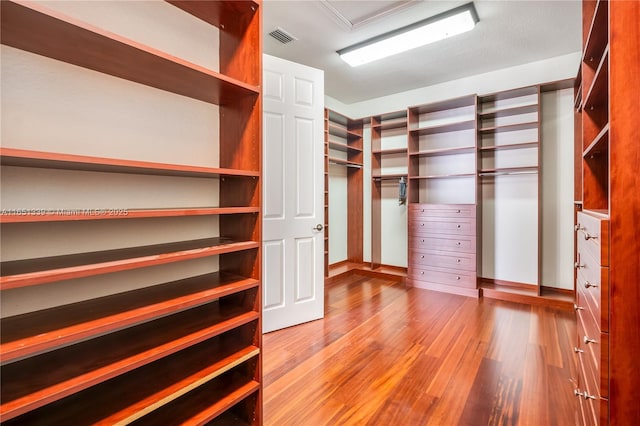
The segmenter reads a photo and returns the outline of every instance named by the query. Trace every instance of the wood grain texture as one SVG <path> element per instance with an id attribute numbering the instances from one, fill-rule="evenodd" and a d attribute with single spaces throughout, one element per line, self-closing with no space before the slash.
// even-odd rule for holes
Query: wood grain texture
<path id="1" fill-rule="evenodd" d="M 264 417 L 266 425 L 481 425 L 485 424 L 574 425 L 574 403 L 572 377 L 576 375 L 572 344 L 576 331 L 572 314 L 540 306 L 531 306 L 493 300 L 481 300 L 449 294 L 404 287 L 396 281 L 352 275 L 327 287 L 324 319 L 264 335 Z"/>
<path id="2" fill-rule="evenodd" d="M 609 413 L 611 425 L 640 424 L 640 406 L 637 401 L 637 392 L 640 387 L 640 375 L 638 371 L 638 353 L 640 349 L 640 273 L 640 242 L 637 231 L 640 221 L 640 175 L 637 168 L 640 163 L 640 128 L 637 124 L 637 115 L 640 108 L 640 97 L 637 92 L 640 82 L 640 3 L 612 1 L 609 5 L 610 29 L 610 109 L 611 125 L 609 146 L 610 172 L 610 271 L 609 372 Z"/>

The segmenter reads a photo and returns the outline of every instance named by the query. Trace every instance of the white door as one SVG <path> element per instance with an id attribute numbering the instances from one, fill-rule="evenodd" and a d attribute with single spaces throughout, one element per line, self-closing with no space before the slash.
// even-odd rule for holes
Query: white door
<path id="1" fill-rule="evenodd" d="M 264 54 L 263 59 L 263 275 L 263 332 L 268 332 L 324 317 L 324 273 L 323 269 L 324 241 L 322 227 L 324 223 L 324 184 L 323 173 L 324 115 L 324 72 L 319 70 Z"/>

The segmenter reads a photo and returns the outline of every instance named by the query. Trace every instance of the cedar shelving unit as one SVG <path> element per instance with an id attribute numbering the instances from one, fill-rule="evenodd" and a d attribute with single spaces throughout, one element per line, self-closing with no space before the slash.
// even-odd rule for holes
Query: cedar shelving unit
<path id="1" fill-rule="evenodd" d="M 352 119 L 325 107 L 325 150 L 326 154 L 325 161 L 325 277 L 329 277 L 329 191 L 329 164 L 347 167 L 347 190 L 349 194 L 347 208 L 347 262 L 362 263 L 363 254 L 362 233 L 363 174 L 363 119 Z"/>
<path id="2" fill-rule="evenodd" d="M 472 118 L 466 114 L 461 117 L 449 116 L 420 124 L 421 117 L 436 114 L 453 114 L 448 112 L 466 108 L 474 105 L 476 95 L 472 95 L 425 105 L 408 108 L 408 127 L 409 191 L 410 203 L 425 202 L 420 200 L 420 182 L 435 179 L 458 178 L 473 178 L 473 187 L 475 187 L 475 158 L 473 166 L 467 171 L 450 171 L 442 173 L 432 173 L 426 170 L 421 171 L 420 165 L 421 159 L 450 156 L 454 157 L 464 154 L 476 154 L 476 142 L 475 137 L 471 140 L 454 137 L 460 132 L 476 129 L 475 111 Z M 441 135 L 454 141 L 454 145 L 449 142 L 435 146 L 420 147 L 421 141 L 433 135 Z M 475 198 L 467 201 L 475 203 Z"/>
<path id="3" fill-rule="evenodd" d="M 479 199 L 483 198 L 482 185 L 495 185 L 499 177 L 526 175 L 536 175 L 538 182 L 538 234 L 536 239 L 538 250 L 537 284 L 523 283 L 478 276 L 484 297 L 488 297 L 534 304 L 545 304 L 567 309 L 573 300 L 571 295 L 564 291 L 541 286 L 542 268 L 541 246 L 542 236 L 542 192 L 541 97 L 543 93 L 572 88 L 575 83 L 574 79 L 566 79 L 479 96 L 478 118 L 480 125 L 478 132 L 479 141 L 478 150 L 480 161 L 477 175 L 481 180 Z M 529 156 L 531 161 L 501 165 L 483 165 L 483 161 L 491 161 L 499 155 L 508 155 L 535 149 L 537 154 Z M 479 233 L 482 234 L 482 209 L 480 209 L 479 220 Z M 484 122 L 506 118 L 501 124 Z M 506 138 L 507 142 L 495 142 L 497 137 Z M 535 137 L 526 133 L 533 130 L 537 133 Z M 533 114 L 537 115 L 536 120 L 531 119 Z M 491 106 L 484 108 L 483 103 Z"/>
<path id="4" fill-rule="evenodd" d="M 122 159 L 81 155 L 71 152 L 39 151 L 20 148 L 19 141 L 4 141 L 0 153 L 1 166 L 61 170 L 65 172 L 92 172 L 205 179 L 220 186 L 217 205 L 121 210 L 127 214 L 87 214 L 89 209 L 9 209 L 0 218 L 3 227 L 21 227 L 41 223 L 70 222 L 69 226 L 93 226 L 106 220 L 130 221 L 211 216 L 219 220 L 219 236 L 142 246 L 70 254 L 19 258 L 2 262 L 1 291 L 7 292 L 31 286 L 35 292 L 61 282 L 135 270 L 208 257 L 218 257 L 219 271 L 1 318 L 0 352 L 2 381 L 0 414 L 4 423 L 92 424 L 161 423 L 184 421 L 262 425 L 261 332 L 261 85 L 261 1 L 169 1 L 173 6 L 217 28 L 220 35 L 220 71 L 211 70 L 37 4 L 2 1 L 1 41 L 4 45 L 143 85 L 219 106 L 219 163 L 217 168 Z"/>
<path id="5" fill-rule="evenodd" d="M 582 424 L 635 424 L 640 422 L 640 411 L 635 403 L 634 392 L 640 385 L 640 379 L 635 371 L 636 354 L 639 349 L 638 328 L 640 313 L 636 307 L 640 297 L 638 259 L 640 244 L 633 226 L 640 214 L 640 198 L 638 190 L 637 163 L 640 135 L 635 120 L 640 104 L 636 89 L 640 84 L 638 57 L 640 53 L 639 38 L 640 3 L 599 0 L 582 2 L 583 30 L 583 54 L 579 74 L 582 83 L 576 87 L 576 123 L 579 130 L 576 145 L 576 161 L 582 173 L 581 186 L 576 185 L 576 199 L 583 206 L 576 219 L 576 312 L 578 327 L 575 350 L 578 364 L 577 385 L 575 390 L 577 418 Z"/>
<path id="6" fill-rule="evenodd" d="M 491 193 L 491 189 L 485 190 L 485 185 L 499 185 L 499 179 L 526 174 L 537 175 L 537 231 L 535 240 L 538 244 L 537 275 L 535 283 L 517 283 L 494 277 L 484 277 L 479 274 L 479 280 L 485 297 L 500 297 L 499 290 L 514 293 L 527 293 L 533 297 L 541 297 L 541 264 L 540 245 L 542 229 L 541 224 L 541 181 L 540 174 L 541 155 L 540 134 L 541 89 L 539 84 L 486 95 L 478 96 L 478 136 L 479 140 L 478 149 L 479 160 L 478 177 L 482 179 L 478 197 L 482 206 L 485 192 Z M 479 208 L 479 234 L 483 235 L 483 209 Z M 535 154 L 523 159 L 519 157 L 522 150 L 536 150 Z M 512 241 L 510 246 L 517 246 L 516 241 Z M 534 131 L 536 135 L 531 135 L 529 131 Z"/>
<path id="7" fill-rule="evenodd" d="M 371 132 L 371 174 L 372 180 L 371 245 L 371 269 L 375 271 L 382 266 L 382 185 L 386 182 L 394 182 L 398 184 L 401 178 L 407 179 L 407 173 L 391 173 L 385 171 L 385 162 L 390 159 L 406 158 L 407 154 L 406 138 L 407 118 L 407 110 L 401 110 L 372 116 L 370 120 Z M 387 143 L 387 137 L 401 136 L 406 140 L 402 142 L 402 146 Z"/>
<path id="8" fill-rule="evenodd" d="M 408 148 L 409 252 L 408 284 L 417 287 L 475 297 L 479 296 L 476 280 L 476 252 L 477 152 L 477 95 L 471 95 L 462 97 L 408 108 Z"/>

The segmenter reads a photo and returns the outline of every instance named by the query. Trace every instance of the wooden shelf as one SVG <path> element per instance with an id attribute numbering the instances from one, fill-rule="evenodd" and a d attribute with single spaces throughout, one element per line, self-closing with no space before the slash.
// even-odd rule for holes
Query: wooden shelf
<path id="1" fill-rule="evenodd" d="M 408 154 L 412 157 L 424 157 L 446 155 L 454 155 L 458 154 L 471 153 L 475 152 L 476 148 L 475 146 L 468 146 L 464 147 L 446 148 L 441 149 L 427 150 L 415 152 L 411 152 Z"/>
<path id="2" fill-rule="evenodd" d="M 3 366 L 2 404 L 0 408 L 2 416 L 6 420 L 111 379 L 192 346 L 259 318 L 259 313 L 236 306 L 227 306 L 218 301 L 150 322 L 54 351 Z M 93 354 L 90 358 L 85 354 Z"/>
<path id="3" fill-rule="evenodd" d="M 331 135 L 347 139 L 352 138 L 360 138 L 363 136 L 356 132 L 347 129 L 346 127 L 338 126 L 330 122 L 328 126 L 328 133 Z"/>
<path id="4" fill-rule="evenodd" d="M 483 95 L 479 97 L 481 103 L 492 102 L 521 97 L 533 95 L 538 93 L 538 86 L 527 86 L 519 88 Z"/>
<path id="5" fill-rule="evenodd" d="M 329 148 L 332 149 L 338 150 L 342 152 L 347 152 L 360 153 L 363 151 L 362 148 L 357 147 L 343 143 L 334 141 L 328 141 Z"/>
<path id="6" fill-rule="evenodd" d="M 248 380 L 242 376 L 238 377 L 224 377 L 224 382 L 204 385 L 193 392 L 188 401 L 180 399 L 171 404 L 165 406 L 143 419 L 150 424 L 206 424 L 217 419 L 222 414 L 226 412 L 227 417 L 231 414 L 230 410 L 234 405 L 256 393 L 259 388 L 259 383 L 253 380 Z M 234 421 L 233 425 L 241 425 L 236 418 L 231 419 L 227 418 L 223 422 Z M 219 402 L 211 404 L 212 400 Z"/>
<path id="7" fill-rule="evenodd" d="M 608 32 L 600 30 L 607 27 L 608 17 L 608 6 L 607 1 L 598 0 L 595 6 L 594 14 L 592 19 L 584 49 L 582 60 L 586 65 L 595 64 L 590 66 L 593 68 L 604 53 L 603 53 L 608 42 Z"/>
<path id="8" fill-rule="evenodd" d="M 416 134 L 422 136 L 440 133 L 460 131 L 469 130 L 475 129 L 476 124 L 476 120 L 466 120 L 468 121 L 456 122 L 452 123 L 420 128 L 413 129 L 409 129 L 409 133 Z"/>
<path id="9" fill-rule="evenodd" d="M 609 61 L 608 62 L 609 54 L 609 48 L 607 46 L 598 65 L 591 85 L 584 99 L 584 110 L 587 114 L 592 110 L 596 109 L 600 110 L 606 108 L 608 97 L 608 85 L 609 79 L 608 75 Z"/>
<path id="10" fill-rule="evenodd" d="M 255 0 L 233 1 L 217 1 L 209 5 L 204 2 L 196 2 L 189 0 L 165 0 L 169 3 L 189 13 L 218 28 L 224 27 L 225 21 L 232 19 L 238 20 L 247 18 L 254 15 L 260 6 L 260 2 Z"/>
<path id="11" fill-rule="evenodd" d="M 535 174 L 539 172 L 539 167 L 535 166 L 525 166 L 521 167 L 510 167 L 500 168 L 482 169 L 478 171 L 478 177 L 490 177 L 502 175 L 508 175 L 531 174 Z"/>
<path id="12" fill-rule="evenodd" d="M 545 83 L 540 85 L 540 89 L 541 93 L 549 92 L 567 89 L 573 89 L 575 84 L 575 78 L 568 78 L 566 79 L 558 80 Z"/>
<path id="13" fill-rule="evenodd" d="M 608 152 L 609 128 L 609 122 L 604 127 L 584 151 L 583 154 L 583 158 L 588 158 L 595 155 L 598 155 L 604 152 Z"/>
<path id="14" fill-rule="evenodd" d="M 377 155 L 387 155 L 402 154 L 406 154 L 407 152 L 407 148 L 405 147 L 403 148 L 396 148 L 388 149 L 376 150 L 372 150 L 372 154 Z"/>
<path id="15" fill-rule="evenodd" d="M 372 175 L 372 179 L 375 180 L 397 180 L 403 177 L 407 177 L 406 173 L 402 174 L 384 174 L 382 175 L 378 174 Z"/>
<path id="16" fill-rule="evenodd" d="M 90 337 L 116 331 L 207 303 L 214 301 L 219 298 L 257 287 L 260 283 L 254 279 L 214 273 L 114 295 L 2 319 L 0 323 L 2 330 L 0 349 L 3 364 L 81 341 Z"/>
<path id="17" fill-rule="evenodd" d="M 466 107 L 470 106 L 474 106 L 476 102 L 476 95 L 468 95 L 470 96 L 465 96 L 449 99 L 428 104 L 410 107 L 409 108 L 413 113 L 418 115 L 440 111 L 453 109 Z"/>
<path id="18" fill-rule="evenodd" d="M 106 425 L 115 424 L 128 424 L 145 416 L 183 396 L 187 393 L 214 380 L 233 368 L 258 356 L 260 349 L 252 345 L 243 345 L 243 339 L 228 332 L 183 351 L 106 382 L 97 385 L 78 394 L 39 409 L 15 420 L 30 424 L 40 418 L 55 420 L 55 424 L 72 424 L 77 422 L 79 418 L 86 419 L 86 423 Z M 221 349 L 213 357 L 207 356 L 216 347 Z M 89 406 L 96 407 L 88 413 L 85 407 Z"/>
<path id="19" fill-rule="evenodd" d="M 261 243 L 253 241 L 242 241 L 236 242 L 223 238 L 208 238 L 204 239 L 155 245 L 58 256 L 2 262 L 1 266 L 3 275 L 0 279 L 0 289 L 5 290 L 48 283 L 57 281 L 91 276 L 200 258 L 258 248 Z"/>
<path id="20" fill-rule="evenodd" d="M 456 174 L 448 174 L 436 175 L 414 176 L 410 176 L 411 181 L 412 180 L 416 180 L 439 179 L 449 178 L 470 177 L 474 177 L 476 173 L 460 173 Z"/>
<path id="21" fill-rule="evenodd" d="M 1 1 L 1 15 L 2 23 L 1 34 L 2 44 L 131 81 L 217 105 L 237 103 L 237 99 L 249 96 L 258 98 L 260 91 L 259 86 L 249 84 L 189 62 L 136 42 L 69 17 L 36 4 L 20 4 L 9 1 Z M 127 58 L 121 62 L 113 58 Z"/>
<path id="22" fill-rule="evenodd" d="M 199 207 L 180 209 L 169 208 L 161 209 L 116 209 L 110 210 L 102 209 L 9 209 L 0 213 L 0 223 L 23 223 L 77 221 L 100 220 L 129 219 L 173 217 L 202 216 L 244 214 L 256 214 L 260 211 L 258 207 Z"/>
<path id="23" fill-rule="evenodd" d="M 537 129 L 539 125 L 538 121 L 532 121 L 534 122 L 529 122 L 514 124 L 495 126 L 481 128 L 477 131 L 482 134 L 493 133 L 498 133 L 516 131 L 532 129 Z"/>
<path id="24" fill-rule="evenodd" d="M 499 145 L 487 146 L 480 147 L 478 151 L 494 151 L 507 150 L 518 149 L 539 148 L 539 142 L 535 142 L 530 142 L 510 144 Z"/>
<path id="25" fill-rule="evenodd" d="M 378 129 L 381 131 L 389 130 L 407 128 L 407 121 L 406 117 L 398 118 L 399 119 L 385 121 L 380 124 L 372 126 L 372 129 Z"/>
<path id="26" fill-rule="evenodd" d="M 536 104 L 527 105 L 507 108 L 485 112 L 481 112 L 478 114 L 480 119 L 491 119 L 500 117 L 504 117 L 522 114 L 534 113 L 539 111 L 539 106 L 536 102 Z"/>
<path id="27" fill-rule="evenodd" d="M 226 176 L 249 177 L 256 178 L 260 176 L 259 171 L 221 168 L 214 168 L 163 163 L 88 156 L 49 152 L 27 150 L 2 147 L 0 151 L 0 161 L 2 165 L 22 167 L 28 167 L 73 170 L 115 173 L 125 173 L 149 175 L 213 178 Z"/>

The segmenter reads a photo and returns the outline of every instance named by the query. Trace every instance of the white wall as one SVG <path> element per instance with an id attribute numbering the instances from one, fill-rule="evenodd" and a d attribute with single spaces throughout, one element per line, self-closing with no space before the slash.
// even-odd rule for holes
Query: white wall
<path id="1" fill-rule="evenodd" d="M 573 109 L 567 98 L 569 91 L 564 91 L 558 95 L 544 95 L 543 100 L 543 166 L 545 170 L 543 174 L 543 285 L 565 288 L 573 288 L 572 269 L 573 238 L 570 224 L 567 232 L 567 224 L 573 221 L 573 159 L 572 155 L 573 133 Z M 404 109 L 408 107 L 476 93 L 480 95 L 530 85 L 575 77 L 580 59 L 580 52 L 477 75 L 348 105 L 329 97 L 325 97 L 326 106 L 353 118 L 357 118 Z M 401 215 L 395 197 L 395 190 L 391 189 L 383 191 L 383 246 L 382 263 L 406 267 L 406 257 L 398 259 L 398 253 L 406 253 L 406 234 L 397 233 L 397 225 Z M 370 260 L 370 238 L 371 184 L 369 167 L 370 151 L 370 131 L 365 131 L 364 221 L 364 260 Z M 506 275 L 517 281 L 520 276 L 523 282 L 532 282 L 533 271 L 528 271 L 524 277 L 515 268 Z M 537 257 L 537 248 L 529 244 L 529 250 L 517 255 L 527 257 Z M 346 213 L 346 207 L 334 206 L 329 207 Z M 346 245 L 346 241 L 330 243 L 337 246 Z M 386 233 L 387 229 L 393 229 L 392 233 Z M 557 118 L 550 120 L 551 115 Z"/>
<path id="2" fill-rule="evenodd" d="M 542 95 L 542 157 L 543 200 L 542 211 L 543 232 L 542 243 L 542 284 L 546 286 L 573 289 L 573 258 L 574 235 L 573 192 L 574 188 L 573 175 L 574 171 L 573 152 L 574 129 L 573 124 L 574 115 L 573 108 L 573 89 L 567 89 L 560 91 L 547 93 Z"/>

